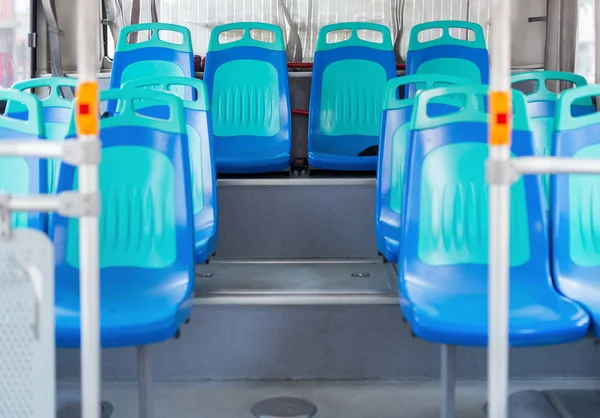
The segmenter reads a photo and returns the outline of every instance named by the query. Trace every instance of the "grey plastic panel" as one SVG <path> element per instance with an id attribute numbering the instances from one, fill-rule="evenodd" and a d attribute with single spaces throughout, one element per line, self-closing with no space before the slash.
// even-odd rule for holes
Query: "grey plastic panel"
<path id="1" fill-rule="evenodd" d="M 224 259 L 319 259 L 328 258 L 341 259 L 377 257 L 374 222 L 375 190 L 375 181 L 371 178 L 368 183 L 348 184 L 331 183 L 315 180 L 312 187 L 301 181 L 251 183 L 219 181 L 218 193 L 219 223 L 217 258 Z"/>
<path id="2" fill-rule="evenodd" d="M 46 235 L 38 231 L 20 229 L 12 231 L 10 240 L 0 241 L 0 323 L 0 417 L 13 418 L 47 418 L 54 417 L 55 407 L 55 345 L 54 322 L 54 253 L 52 244 Z"/>

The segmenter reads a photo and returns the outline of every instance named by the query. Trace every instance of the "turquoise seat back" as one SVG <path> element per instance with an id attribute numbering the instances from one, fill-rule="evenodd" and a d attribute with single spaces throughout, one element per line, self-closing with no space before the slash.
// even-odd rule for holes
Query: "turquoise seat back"
<path id="1" fill-rule="evenodd" d="M 532 71 L 534 72 L 519 73 L 512 76 L 511 81 L 513 85 L 524 82 L 535 82 L 536 88 L 530 93 L 526 93 L 528 112 L 530 118 L 536 155 L 543 156 L 549 156 L 552 152 L 552 142 L 554 131 L 556 103 L 558 94 L 548 89 L 547 82 L 552 81 L 568 82 L 575 88 L 587 85 L 586 79 L 582 76 L 568 72 L 548 71 Z M 590 97 L 580 100 L 572 106 L 573 115 L 582 115 L 596 112 Z M 550 181 L 551 175 L 542 175 L 546 207 L 549 208 Z"/>
<path id="2" fill-rule="evenodd" d="M 488 84 L 489 78 L 489 59 L 482 27 L 478 23 L 452 20 L 442 20 L 415 25 L 411 30 L 406 62 L 406 75 L 423 74 L 446 74 L 470 79 L 475 84 Z M 456 38 L 456 33 L 468 33 L 467 39 Z M 440 36 L 431 36 L 429 40 L 422 39 L 427 32 Z M 408 96 L 413 97 L 416 91 L 410 87 Z"/>
<path id="3" fill-rule="evenodd" d="M 407 245 L 407 252 L 414 252 L 419 261 L 432 266 L 469 264 L 486 266 L 488 257 L 487 186 L 485 179 L 485 161 L 488 152 L 487 129 L 488 114 L 475 105 L 476 96 L 487 96 L 487 86 L 454 86 L 423 91 L 412 119 L 413 138 L 409 185 L 407 199 L 408 234 L 411 240 Z M 531 182 L 522 177 L 511 189 L 511 244 L 511 266 L 521 266 L 530 261 L 531 250 L 529 233 L 533 219 L 540 223 L 545 223 L 545 218 L 538 213 L 528 215 L 525 187 L 528 182 L 532 196 L 539 198 L 538 176 L 531 176 Z M 531 155 L 532 140 L 523 94 L 513 90 L 514 121 L 513 126 L 513 154 Z M 456 112 L 435 116 L 430 114 L 427 106 L 439 97 L 466 95 L 464 105 Z"/>
<path id="4" fill-rule="evenodd" d="M 378 145 L 381 126 L 381 117 L 383 98 L 387 81 L 397 76 L 396 64 L 390 32 L 386 26 L 364 22 L 349 22 L 329 25 L 322 27 L 319 32 L 314 60 L 309 117 L 309 144 L 308 161 L 311 167 L 323 169 L 340 170 L 376 170 L 377 155 L 360 155 L 367 149 Z M 382 41 L 367 40 L 366 35 L 370 32 L 380 37 Z M 341 33 L 342 39 L 338 41 L 331 40 Z"/>
<path id="5" fill-rule="evenodd" d="M 117 101 L 117 112 L 110 117 L 100 120 L 100 138 L 102 146 L 102 158 L 99 170 L 99 183 L 101 198 L 101 209 L 99 222 L 100 266 L 100 302 L 101 346 L 106 347 L 144 345 L 172 338 L 180 325 L 191 313 L 194 283 L 193 229 L 189 155 L 185 120 L 182 101 L 173 94 L 142 89 L 118 89 L 101 91 L 100 101 Z M 79 270 L 80 266 L 79 241 L 79 221 L 54 214 L 51 231 L 56 250 L 56 343 L 62 347 L 78 347 L 80 342 Z M 65 164 L 59 175 L 58 192 L 68 191 L 78 187 L 78 168 Z M 168 118 L 149 117 L 140 113 L 138 105 L 151 100 L 169 108 Z M 71 123 L 67 140 L 74 138 L 74 123 Z"/>
<path id="6" fill-rule="evenodd" d="M 219 173 L 254 173 L 279 171 L 289 168 L 291 144 L 291 116 L 287 64 L 283 32 L 279 26 L 253 22 L 245 22 L 216 26 L 211 32 L 204 77 L 212 101 L 211 110 L 216 166 Z M 238 38 L 226 41 L 228 33 L 241 34 Z M 269 34 L 265 37 L 256 36 L 257 33 Z"/>
<path id="7" fill-rule="evenodd" d="M 119 88 L 126 82 L 138 78 L 153 76 L 171 76 L 194 77 L 194 61 L 191 34 L 188 28 L 179 25 L 160 23 L 142 23 L 122 28 L 117 42 L 111 75 L 110 84 L 111 89 Z M 149 31 L 149 39 L 136 43 L 130 43 L 132 34 L 142 31 Z M 182 88 L 181 95 L 187 99 L 193 99 L 193 90 Z M 112 101 L 107 104 L 108 113 L 116 112 L 116 102 Z M 175 35 L 179 40 L 174 39 Z"/>
<path id="8" fill-rule="evenodd" d="M 398 77 L 391 80 L 387 84 L 383 106 L 383 115 L 380 139 L 377 175 L 376 202 L 376 234 L 378 250 L 389 262 L 397 262 L 400 243 L 401 226 L 400 222 L 403 202 L 406 155 L 409 149 L 410 125 L 415 98 L 398 98 L 403 96 L 399 89 L 407 89 L 408 84 L 416 84 L 417 91 L 449 85 L 469 85 L 471 80 L 440 74 L 424 74 L 418 75 Z M 442 98 L 436 102 L 430 104 L 429 113 L 433 115 L 440 115 L 457 110 L 452 98 Z M 460 106 L 460 100 L 456 105 Z"/>
<path id="9" fill-rule="evenodd" d="M 63 140 L 67 133 L 72 111 L 72 100 L 64 97 L 63 92 L 64 89 L 70 89 L 74 91 L 78 82 L 76 78 L 60 77 L 44 77 L 15 83 L 12 88 L 16 90 L 27 92 L 36 93 L 36 89 L 47 89 L 47 95 L 40 99 L 43 109 L 43 120 L 45 129 L 46 139 L 52 141 Z M 47 165 L 48 173 L 47 177 L 48 185 L 47 189 L 49 193 L 54 193 L 56 189 L 56 184 L 60 160 L 52 159 L 47 159 Z M 9 103 L 7 107 L 7 113 L 19 117 L 26 118 L 26 112 L 16 103 Z"/>
<path id="10" fill-rule="evenodd" d="M 399 266 L 401 303 L 404 314 L 419 337 L 432 341 L 442 341 L 446 344 L 487 345 L 487 320 L 475 321 L 470 316 L 481 314 L 485 319 L 488 289 L 489 222 L 488 213 L 489 194 L 485 171 L 488 154 L 488 113 L 477 105 L 477 96 L 488 97 L 488 86 L 455 86 L 424 90 L 417 96 L 411 122 L 412 130 L 407 172 L 405 211 L 402 218 L 403 227 Z M 520 178 L 510 189 L 510 244 L 509 261 L 511 282 L 519 281 L 519 292 L 511 292 L 511 329 L 528 326 L 518 322 L 524 318 L 514 312 L 518 306 L 534 306 L 539 302 L 557 298 L 550 281 L 547 223 L 542 201 L 543 197 L 539 176 L 529 175 Z M 517 157 L 533 155 L 533 143 L 523 93 L 513 90 L 513 124 L 511 154 Z M 458 111 L 437 116 L 429 114 L 429 104 L 444 97 L 456 97 L 464 95 L 463 105 Z M 557 329 L 539 338 L 541 344 L 560 341 L 566 330 Z M 474 331 L 455 327 L 462 322 L 480 327 Z M 510 343 L 514 345 L 524 344 L 518 334 Z M 538 333 L 538 328 L 521 332 Z M 545 296 L 536 299 L 537 292 Z"/>
<path id="11" fill-rule="evenodd" d="M 429 341 L 451 345 L 488 346 L 489 338 L 488 307 L 491 299 L 497 297 L 489 283 L 490 227 L 497 220 L 489 218 L 490 190 L 485 176 L 490 147 L 488 143 L 490 115 L 477 104 L 477 96 L 488 98 L 488 85 L 437 88 L 423 91 L 416 96 L 413 113 L 410 156 L 407 164 L 406 203 L 402 221 L 403 226 L 402 243 L 398 267 L 400 302 L 403 314 L 415 335 Z M 547 227 L 540 176 L 528 175 L 519 178 L 509 188 L 510 197 L 509 218 L 510 246 L 507 250 L 510 294 L 507 303 L 509 320 L 506 328 L 508 344 L 512 347 L 548 345 L 580 340 L 588 331 L 589 317 L 580 306 L 559 294 L 551 283 Z M 524 94 L 513 90 L 511 134 L 510 156 L 519 158 L 534 155 L 533 144 Z M 429 114 L 429 105 L 442 98 L 458 97 L 464 95 L 463 104 L 457 111 L 437 116 Z"/>
<path id="12" fill-rule="evenodd" d="M 217 215 L 216 180 L 215 160 L 213 155 L 208 93 L 205 83 L 198 79 L 179 77 L 158 76 L 132 80 L 123 85 L 123 89 L 134 88 L 149 88 L 167 91 L 177 94 L 182 90 L 176 87 L 194 88 L 196 100 L 183 100 L 191 164 L 191 186 L 195 227 L 196 263 L 203 263 L 216 249 Z M 145 115 L 162 118 L 168 117 L 169 108 L 157 101 L 149 101 L 138 111 Z"/>
<path id="13" fill-rule="evenodd" d="M 554 175 L 552 179 L 552 231 L 553 269 L 555 281 L 558 288 L 564 295 L 583 304 L 592 315 L 596 336 L 600 331 L 600 305 L 598 297 L 600 290 L 600 216 L 598 209 L 600 202 L 600 176 L 585 174 Z M 556 111 L 556 128 L 554 140 L 554 155 L 558 157 L 593 159 L 598 159 L 600 164 L 600 112 L 584 115 L 573 115 L 572 110 L 574 104 L 585 102 L 600 95 L 600 85 L 591 85 L 562 92 L 558 97 Z"/>
<path id="14" fill-rule="evenodd" d="M 14 118 L 7 112 L 0 116 L 0 140 L 45 140 L 42 105 L 36 96 L 12 89 L 0 89 L 0 101 L 6 101 L 13 109 L 20 109 L 25 118 Z M 0 160 L 0 192 L 15 195 L 34 195 L 47 193 L 47 168 L 45 159 L 26 157 L 2 156 Z M 13 212 L 12 217 L 12 226 L 33 228 L 45 231 L 47 227 L 47 215 L 43 213 L 31 212 Z"/>
<path id="15" fill-rule="evenodd" d="M 117 113 L 101 120 L 102 159 L 100 167 L 100 190 L 102 198 L 102 210 L 100 220 L 101 268 L 124 266 L 134 267 L 163 268 L 171 266 L 183 249 L 178 249 L 177 230 L 183 227 L 182 220 L 190 221 L 186 227 L 192 230 L 191 211 L 191 189 L 188 139 L 182 100 L 170 93 L 140 89 L 103 90 L 100 97 L 101 101 L 118 101 Z M 55 217 L 65 229 L 57 228 L 66 233 L 64 261 L 71 266 L 78 268 L 79 251 L 76 239 L 79 233 L 78 219 L 69 219 L 63 221 L 61 216 Z M 76 167 L 66 166 L 60 171 L 59 190 L 77 190 L 78 177 Z M 145 101 L 160 103 L 169 108 L 169 115 L 165 119 L 143 115 L 140 106 Z M 72 117 L 66 140 L 76 139 L 75 123 Z M 186 172 L 186 180 L 179 186 L 175 185 L 176 171 Z M 170 159 L 175 157 L 182 162 L 183 167 L 174 167 Z M 173 203 L 178 194 L 178 203 Z M 183 150 L 186 155 L 178 155 Z"/>

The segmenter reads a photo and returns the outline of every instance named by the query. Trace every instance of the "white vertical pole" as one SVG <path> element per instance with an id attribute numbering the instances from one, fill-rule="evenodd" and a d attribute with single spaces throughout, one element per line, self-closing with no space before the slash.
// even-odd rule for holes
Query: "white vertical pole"
<path id="1" fill-rule="evenodd" d="M 509 308 L 509 262 L 510 218 L 510 184 L 492 183 L 490 187 L 489 200 L 489 252 L 488 297 L 489 332 L 488 343 L 488 418 L 507 418 L 508 376 L 508 330 Z M 491 60 L 489 93 L 490 103 L 489 137 L 490 151 L 489 158 L 494 162 L 508 164 L 510 156 L 510 147 L 512 118 L 510 110 L 512 106 L 510 77 L 511 73 L 511 4 L 512 0 L 491 0 L 491 17 L 490 50 Z"/>
<path id="2" fill-rule="evenodd" d="M 100 366 L 99 255 L 98 216 L 81 216 L 79 243 L 80 266 L 81 347 L 82 418 L 100 418 L 100 385 L 101 379 Z M 98 91 L 96 75 L 97 51 L 99 44 L 97 25 L 99 17 L 98 0 L 77 0 L 77 46 L 79 83 L 77 95 L 77 116 L 76 120 L 79 140 L 93 142 L 98 140 Z M 79 165 L 79 192 L 85 194 L 98 194 L 98 166 L 90 164 Z"/>
<path id="3" fill-rule="evenodd" d="M 595 83 L 600 85 L 600 0 L 595 0 L 594 8 L 595 16 L 595 76 Z M 600 105 L 600 104 L 597 104 L 597 108 Z"/>

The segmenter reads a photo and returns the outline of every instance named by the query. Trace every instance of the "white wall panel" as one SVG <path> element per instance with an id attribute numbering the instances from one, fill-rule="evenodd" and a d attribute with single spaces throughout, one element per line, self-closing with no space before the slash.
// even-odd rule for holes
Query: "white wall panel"
<path id="1" fill-rule="evenodd" d="M 546 16 L 547 0 L 530 0 L 524 1 L 516 0 L 512 0 L 512 13 L 511 17 L 512 33 L 512 64 L 516 67 L 543 67 L 544 61 L 544 54 L 546 35 L 546 22 L 542 21 L 529 21 L 530 18 L 537 18 Z M 489 36 L 490 26 L 493 22 L 493 17 L 490 17 L 490 0 L 470 0 L 469 20 L 481 24 L 485 30 L 486 40 Z"/>
<path id="2" fill-rule="evenodd" d="M 545 54 L 546 26 L 546 22 L 542 21 L 528 21 L 532 17 L 546 16 L 546 0 L 529 0 L 525 1 L 514 2 L 512 12 L 511 22 L 513 34 L 512 39 L 512 62 L 514 66 L 533 67 L 543 67 Z"/>
<path id="3" fill-rule="evenodd" d="M 77 29 L 77 21 L 75 18 L 77 2 L 73 0 L 55 0 L 57 18 L 58 24 L 63 33 L 61 37 L 61 60 L 64 72 L 71 72 L 76 70 L 77 55 L 76 57 L 77 41 L 76 31 Z M 102 62 L 101 39 L 101 17 L 100 10 L 101 0 L 98 0 L 97 14 L 98 18 L 94 27 L 87 29 L 99 32 L 98 33 L 97 60 L 97 68 L 100 69 Z M 38 6 L 38 13 L 43 14 L 43 8 Z"/>

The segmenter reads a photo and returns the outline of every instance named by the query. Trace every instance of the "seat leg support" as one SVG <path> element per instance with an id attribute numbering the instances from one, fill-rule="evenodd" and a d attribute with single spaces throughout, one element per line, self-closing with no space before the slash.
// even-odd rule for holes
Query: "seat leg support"
<path id="1" fill-rule="evenodd" d="M 142 346 L 137 346 L 138 369 L 139 411 L 139 418 L 153 418 L 152 383 L 152 369 L 150 353 L 150 348 L 147 344 Z"/>
<path id="2" fill-rule="evenodd" d="M 441 350 L 441 418 L 455 418 L 455 398 L 456 376 L 456 355 L 457 347 L 453 345 L 442 345 Z"/>

